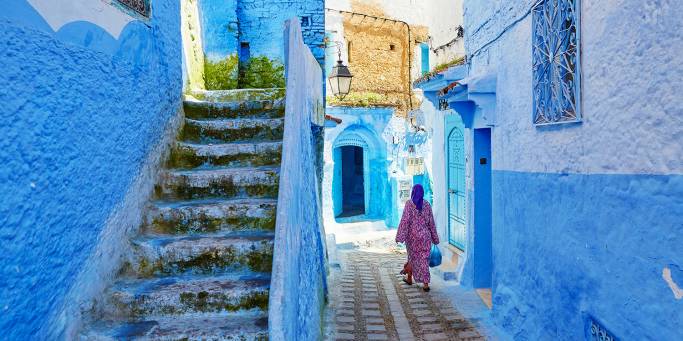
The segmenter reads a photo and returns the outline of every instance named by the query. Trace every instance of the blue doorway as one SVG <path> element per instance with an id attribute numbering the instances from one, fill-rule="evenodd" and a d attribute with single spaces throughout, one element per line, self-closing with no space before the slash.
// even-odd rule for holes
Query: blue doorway
<path id="1" fill-rule="evenodd" d="M 462 250 L 465 251 L 466 229 L 466 208 L 465 204 L 466 196 L 464 138 L 464 125 L 459 115 L 447 115 L 445 118 L 445 123 L 447 142 L 446 148 L 447 162 L 448 205 L 448 243 Z"/>
<path id="2" fill-rule="evenodd" d="M 362 147 L 354 146 L 344 146 L 339 148 L 341 155 L 341 176 L 342 198 L 342 211 L 339 217 L 361 216 L 365 214 L 365 195 L 364 152 Z"/>
<path id="3" fill-rule="evenodd" d="M 474 129 L 474 224 L 474 284 L 475 288 L 492 288 L 492 203 L 491 172 L 492 168 L 491 155 L 491 128 L 485 128 L 483 129 Z"/>

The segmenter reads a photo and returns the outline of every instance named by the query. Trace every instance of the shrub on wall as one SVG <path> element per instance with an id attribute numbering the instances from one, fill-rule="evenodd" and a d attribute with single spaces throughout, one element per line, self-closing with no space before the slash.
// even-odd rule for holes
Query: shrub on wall
<path id="1" fill-rule="evenodd" d="M 326 99 L 328 103 L 333 106 L 367 107 L 380 106 L 394 106 L 399 104 L 397 103 L 393 103 L 388 99 L 386 95 L 376 93 L 372 92 L 352 92 L 342 99 L 344 100 L 339 100 L 338 98 L 331 96 Z"/>
<path id="2" fill-rule="evenodd" d="M 225 90 L 236 89 L 238 86 L 238 59 L 237 55 L 231 55 L 222 60 L 215 62 L 205 59 L 204 66 L 204 76 L 205 86 L 207 90 Z"/>
<path id="3" fill-rule="evenodd" d="M 285 88 L 284 65 L 276 60 L 271 60 L 264 56 L 260 57 L 254 57 L 250 59 L 243 76 L 240 82 L 240 88 Z"/>

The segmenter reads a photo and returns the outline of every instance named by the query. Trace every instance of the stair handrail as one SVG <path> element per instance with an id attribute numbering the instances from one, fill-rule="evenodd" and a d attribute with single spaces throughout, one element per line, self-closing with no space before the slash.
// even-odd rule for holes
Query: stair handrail
<path id="1" fill-rule="evenodd" d="M 274 340 L 318 340 L 322 338 L 322 316 L 327 293 L 326 282 L 327 261 L 319 191 L 320 184 L 316 164 L 319 156 L 312 127 L 322 125 L 324 121 L 322 70 L 308 46 L 304 43 L 298 17 L 286 21 L 284 29 L 286 78 L 285 123 L 276 223 L 273 263 L 269 302 L 269 339 Z"/>

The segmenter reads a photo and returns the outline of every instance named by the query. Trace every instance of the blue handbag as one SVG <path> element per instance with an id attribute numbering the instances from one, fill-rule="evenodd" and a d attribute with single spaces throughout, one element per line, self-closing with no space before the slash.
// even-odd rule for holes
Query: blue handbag
<path id="1" fill-rule="evenodd" d="M 442 257 L 441 253 L 436 244 L 432 244 L 431 251 L 430 250 L 429 265 L 431 267 L 436 267 L 442 264 Z"/>

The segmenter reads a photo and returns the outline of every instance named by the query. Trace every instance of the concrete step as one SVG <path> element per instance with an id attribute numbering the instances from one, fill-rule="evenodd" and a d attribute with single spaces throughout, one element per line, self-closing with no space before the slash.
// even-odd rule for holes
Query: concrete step
<path id="1" fill-rule="evenodd" d="M 207 120 L 201 120 L 186 119 L 178 138 L 180 141 L 193 143 L 212 144 L 235 142 L 244 142 L 248 141 L 253 142 L 282 141 L 284 130 L 284 119 L 280 118 L 272 119 L 250 118 L 239 118 L 237 119 Z"/>
<path id="2" fill-rule="evenodd" d="M 202 100 L 189 99 L 183 102 L 184 112 L 186 118 L 198 120 L 215 119 L 250 118 L 279 118 L 284 117 L 284 100 L 253 100 L 238 102 L 214 102 Z"/>
<path id="3" fill-rule="evenodd" d="M 245 167 L 243 168 L 228 168 L 185 171 L 168 171 L 162 174 L 160 183 L 155 187 L 157 198 L 168 200 L 186 200 L 222 197 L 227 198 L 243 197 L 258 198 L 276 198 L 278 194 L 279 178 L 279 167 Z"/>
<path id="4" fill-rule="evenodd" d="M 217 313 L 256 309 L 267 311 L 270 278 L 268 274 L 230 275 L 203 277 L 171 277 L 143 280 L 124 280 L 109 289 L 110 297 L 108 306 L 115 310 L 105 312 L 106 316 L 117 318 L 141 318 L 154 316 L 181 315 L 192 313 Z"/>
<path id="5" fill-rule="evenodd" d="M 284 89 L 240 89 L 238 90 L 198 91 L 194 91 L 190 94 L 185 96 L 184 107 L 186 118 L 195 119 L 240 118 L 278 118 L 284 116 Z"/>
<path id="6" fill-rule="evenodd" d="M 216 103 L 227 102 L 237 102 L 261 100 L 284 100 L 285 94 L 285 88 L 265 88 L 255 89 L 243 89 L 221 90 L 193 90 L 188 94 L 184 95 L 186 100 L 196 100 L 207 101 Z"/>
<path id="7" fill-rule="evenodd" d="M 256 340 L 263 341 L 268 339 L 268 324 L 267 313 L 259 312 L 249 312 L 251 313 L 205 315 L 195 316 L 169 317 L 144 320 L 135 320 L 128 322 L 100 321 L 90 326 L 80 334 L 80 340 L 104 341 L 135 340 L 145 341 L 150 340 L 224 340 L 231 341 L 235 340 L 246 341 Z"/>
<path id="8" fill-rule="evenodd" d="M 210 166 L 231 166 L 244 167 L 267 166 L 279 166 L 281 161 L 282 147 L 282 142 L 262 142 L 256 143 L 203 144 L 181 143 L 177 143 L 171 152 L 167 167 L 178 169 L 189 169 Z"/>
<path id="9" fill-rule="evenodd" d="M 246 233 L 222 235 L 204 235 L 161 237 L 155 236 L 142 236 L 132 241 L 134 257 L 129 267 L 123 269 L 122 274 L 138 278 L 184 275 L 208 275 L 238 271 L 270 272 L 272 267 L 273 247 L 273 233 L 262 233 Z"/>
<path id="10" fill-rule="evenodd" d="M 274 231 L 277 202 L 277 199 L 230 199 L 216 201 L 200 200 L 181 202 L 158 202 L 154 204 L 148 216 L 148 222 L 144 228 L 146 233 L 169 234 L 203 233 L 260 230 Z"/>

